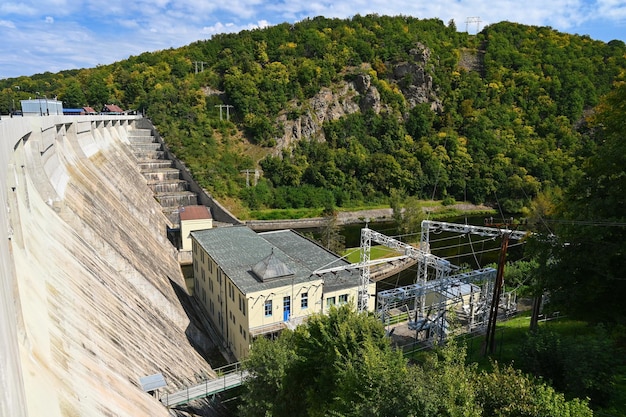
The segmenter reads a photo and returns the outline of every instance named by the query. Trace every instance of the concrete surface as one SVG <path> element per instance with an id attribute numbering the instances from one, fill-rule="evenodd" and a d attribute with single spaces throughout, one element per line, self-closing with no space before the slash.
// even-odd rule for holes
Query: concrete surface
<path id="1" fill-rule="evenodd" d="M 0 249 L 0 416 L 167 416 L 168 412 L 159 401 L 141 390 L 138 378 L 161 372 L 172 391 L 196 380 L 196 374 L 211 375 L 213 371 L 191 345 L 186 335 L 196 333 L 177 298 L 173 286 L 185 287 L 175 253 L 165 236 L 166 219 L 147 184 L 128 145 L 129 132 L 150 125 L 135 116 L 50 116 L 0 119 L 0 225 L 2 231 Z"/>

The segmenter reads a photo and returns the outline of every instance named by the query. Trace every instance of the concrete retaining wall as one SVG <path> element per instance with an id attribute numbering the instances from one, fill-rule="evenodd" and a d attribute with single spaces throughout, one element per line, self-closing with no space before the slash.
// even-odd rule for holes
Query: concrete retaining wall
<path id="1" fill-rule="evenodd" d="M 181 176 L 189 185 L 189 191 L 195 192 L 198 197 L 198 204 L 206 206 L 211 208 L 211 212 L 214 220 L 221 223 L 240 224 L 239 220 L 217 201 L 212 198 L 195 180 L 187 168 L 168 147 L 159 134 L 154 128 L 148 119 L 144 119 L 138 123 L 143 128 L 151 128 L 156 139 L 161 144 L 165 154 L 165 159 L 173 160 L 174 167 L 180 171 Z"/>
<path id="2" fill-rule="evenodd" d="M 197 374 L 212 375 L 212 370 L 191 345 L 187 335 L 198 334 L 179 302 L 175 289 L 185 287 L 174 249 L 166 239 L 165 226 L 167 222 L 138 168 L 128 144 L 128 132 L 144 123 L 135 116 L 51 116 L 0 119 L 0 226 L 3 230 L 0 245 L 0 416 L 167 416 L 168 412 L 157 400 L 141 390 L 138 378 L 161 372 L 172 389 L 194 381 Z"/>

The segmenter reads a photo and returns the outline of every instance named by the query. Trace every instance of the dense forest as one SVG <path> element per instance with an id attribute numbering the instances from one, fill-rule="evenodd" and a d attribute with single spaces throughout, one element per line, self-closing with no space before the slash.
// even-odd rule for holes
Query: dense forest
<path id="1" fill-rule="evenodd" d="M 622 41 L 601 42 L 582 36 L 560 33 L 548 27 L 527 26 L 508 22 L 491 25 L 475 36 L 458 32 L 453 21 L 425 20 L 404 16 L 356 16 L 348 20 L 317 18 L 234 34 L 224 34 L 180 48 L 143 54 L 109 65 L 0 81 L 0 112 L 7 112 L 20 100 L 37 94 L 60 98 L 68 108 L 90 105 L 98 110 L 105 103 L 115 103 L 126 109 L 138 110 L 151 118 L 174 153 L 184 161 L 199 182 L 216 197 L 233 200 L 243 218 L 247 209 L 305 207 L 351 207 L 373 202 L 386 203 L 393 192 L 422 199 L 460 200 L 491 204 L 510 214 L 522 211 L 541 192 L 567 188 L 579 175 L 583 159 L 594 154 L 597 146 L 586 121 L 601 98 L 625 75 L 626 47 Z M 335 94 L 332 105 L 346 108 L 341 114 L 324 118 L 314 111 L 324 90 Z M 286 127 L 307 121 L 315 125 L 285 146 Z M 248 188 L 242 170 L 261 169 L 262 176 L 256 185 Z M 353 86 L 366 81 L 366 91 Z M 339 96 L 348 85 L 352 94 Z M 232 106 L 226 119 L 223 105 Z"/>

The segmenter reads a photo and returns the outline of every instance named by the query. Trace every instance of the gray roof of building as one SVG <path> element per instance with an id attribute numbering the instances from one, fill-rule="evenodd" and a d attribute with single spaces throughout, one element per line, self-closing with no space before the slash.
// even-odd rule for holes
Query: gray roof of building
<path id="1" fill-rule="evenodd" d="M 190 233 L 244 294 L 275 288 L 287 285 L 303 283 L 318 278 L 313 274 L 314 270 L 350 264 L 337 255 L 292 230 L 283 230 L 258 234 L 246 226 L 233 226 L 194 231 Z M 325 292 L 352 287 L 359 284 L 359 270 L 323 274 Z M 291 274 L 278 276 L 270 272 L 264 279 L 257 275 L 263 271 L 262 262 L 271 262 L 271 271 L 291 272 Z M 257 267 L 257 274 L 253 270 Z"/>

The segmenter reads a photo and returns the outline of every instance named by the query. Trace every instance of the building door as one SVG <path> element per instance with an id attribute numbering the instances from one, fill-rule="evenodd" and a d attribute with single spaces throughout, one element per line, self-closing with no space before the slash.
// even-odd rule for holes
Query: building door
<path id="1" fill-rule="evenodd" d="M 288 321 L 290 317 L 290 303 L 291 301 L 290 296 L 287 296 L 283 298 L 283 310 L 284 321 Z"/>

